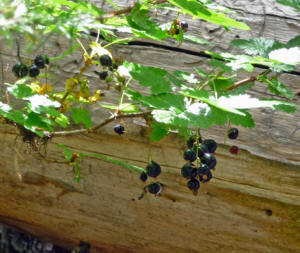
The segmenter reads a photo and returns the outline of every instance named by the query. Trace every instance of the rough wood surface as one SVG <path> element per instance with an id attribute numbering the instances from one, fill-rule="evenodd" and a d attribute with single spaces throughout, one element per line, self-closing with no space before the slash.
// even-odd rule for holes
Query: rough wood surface
<path id="1" fill-rule="evenodd" d="M 140 201 L 138 198 L 142 192 L 144 185 L 139 179 L 139 175 L 130 172 L 123 168 L 108 163 L 93 159 L 84 160 L 81 165 L 82 181 L 77 184 L 73 179 L 71 168 L 66 165 L 45 162 L 36 154 L 28 149 L 19 139 L 15 141 L 14 129 L 1 127 L 0 144 L 1 148 L 0 177 L 0 222 L 22 227 L 31 232 L 44 238 L 54 240 L 64 246 L 73 246 L 81 240 L 91 243 L 93 247 L 92 252 L 186 252 L 299 252 L 300 246 L 300 192 L 299 185 L 300 181 L 299 168 L 270 161 L 256 157 L 243 150 L 235 157 L 228 152 L 228 146 L 221 145 L 216 154 L 218 165 L 211 182 L 202 186 L 196 197 L 185 186 L 186 182 L 180 175 L 180 168 L 184 163 L 182 156 L 185 146 L 185 141 L 173 135 L 160 142 L 151 144 L 153 158 L 162 165 L 163 172 L 158 180 L 164 185 L 163 196 L 157 197 L 146 194 Z M 61 151 L 55 147 L 55 143 L 63 143 L 80 152 L 96 152 L 109 155 L 144 167 L 149 145 L 143 135 L 144 129 L 139 127 L 122 137 L 114 136 L 110 126 L 101 134 L 84 135 L 53 139 L 47 148 L 49 157 L 61 159 Z"/>

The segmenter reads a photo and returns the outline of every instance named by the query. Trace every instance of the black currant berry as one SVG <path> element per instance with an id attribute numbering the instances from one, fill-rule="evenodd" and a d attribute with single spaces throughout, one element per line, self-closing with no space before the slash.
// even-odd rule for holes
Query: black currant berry
<path id="1" fill-rule="evenodd" d="M 146 168 L 146 170 L 147 174 L 151 177 L 157 177 L 161 172 L 161 168 L 159 164 L 153 161 L 150 161 L 152 162 L 148 164 Z"/>
<path id="2" fill-rule="evenodd" d="M 201 182 L 205 183 L 210 181 L 212 178 L 212 174 L 210 170 L 208 169 L 202 169 L 201 171 L 200 169 L 199 176 L 200 182 Z"/>
<path id="3" fill-rule="evenodd" d="M 25 77 L 28 73 L 28 68 L 25 64 L 21 63 L 18 63 L 14 65 L 12 69 L 13 74 L 17 77 L 21 78 Z"/>
<path id="4" fill-rule="evenodd" d="M 204 140 L 203 144 L 206 146 L 209 152 L 210 153 L 214 153 L 217 148 L 217 144 L 214 140 L 210 139 L 205 139 L 207 140 Z"/>
<path id="5" fill-rule="evenodd" d="M 35 77 L 39 75 L 40 73 L 40 71 L 36 65 L 31 65 L 29 69 L 29 76 L 31 77 Z"/>
<path id="6" fill-rule="evenodd" d="M 184 153 L 184 159 L 191 162 L 195 161 L 197 159 L 197 155 L 194 150 L 190 149 L 187 149 Z"/>
<path id="7" fill-rule="evenodd" d="M 187 146 L 190 150 L 191 149 L 193 148 L 195 143 L 196 143 L 196 136 L 192 135 L 192 137 L 191 135 L 187 141 Z M 201 143 L 202 141 L 201 137 L 199 137 L 198 142 Z"/>
<path id="8" fill-rule="evenodd" d="M 46 55 L 38 55 L 34 60 L 35 65 L 40 69 L 46 68 L 44 67 L 47 65 L 49 65 L 49 57 Z"/>
<path id="9" fill-rule="evenodd" d="M 196 167 L 192 164 L 188 163 L 189 164 L 185 164 L 181 169 L 181 174 L 184 178 L 191 179 L 195 177 L 196 177 L 197 173 L 197 171 Z"/>
<path id="10" fill-rule="evenodd" d="M 187 186 L 190 190 L 195 191 L 197 191 L 199 189 L 200 185 L 199 181 L 196 179 L 192 179 L 187 182 Z"/>
<path id="11" fill-rule="evenodd" d="M 156 182 L 152 183 L 147 186 L 149 193 L 154 194 L 160 194 L 162 190 L 162 185 L 160 183 Z"/>
<path id="12" fill-rule="evenodd" d="M 112 60 L 110 56 L 108 55 L 102 55 L 100 58 L 100 62 L 102 66 L 111 67 L 112 65 Z"/>
<path id="13" fill-rule="evenodd" d="M 203 162 L 197 170 L 197 173 L 199 176 L 206 171 L 209 170 L 209 167 L 205 164 Z"/>
<path id="14" fill-rule="evenodd" d="M 114 131 L 119 134 L 121 135 L 122 134 L 125 132 L 125 127 L 123 126 L 124 125 L 118 124 L 114 127 Z"/>
<path id="15" fill-rule="evenodd" d="M 213 157 L 215 156 L 209 153 L 205 153 L 203 157 L 202 156 L 201 161 L 204 165 L 205 164 L 210 168 L 208 169 L 212 169 L 215 168 L 217 161 L 215 157 Z"/>
<path id="16" fill-rule="evenodd" d="M 146 173 L 144 172 L 142 172 L 140 176 L 140 180 L 144 182 L 146 182 L 148 177 Z"/>
<path id="17" fill-rule="evenodd" d="M 188 140 L 187 141 L 187 146 L 189 149 L 193 148 L 194 144 L 196 141 L 196 140 L 195 136 L 190 136 Z"/>
<path id="18" fill-rule="evenodd" d="M 107 71 L 103 71 L 99 73 L 99 76 L 101 80 L 105 80 L 108 75 L 108 72 Z"/>
<path id="19" fill-rule="evenodd" d="M 177 30 L 176 28 L 175 33 L 177 36 L 180 32 L 180 30 L 178 29 Z"/>
<path id="20" fill-rule="evenodd" d="M 227 132 L 228 138 L 232 139 L 236 139 L 238 137 L 239 131 L 237 128 L 230 128 L 232 129 L 228 130 L 228 134 Z"/>
<path id="21" fill-rule="evenodd" d="M 204 155 L 205 153 L 209 153 L 209 151 L 207 147 L 203 144 L 199 144 L 198 149 L 198 157 L 201 159 Z M 194 147 L 194 151 L 197 152 L 197 147 Z"/>
<path id="22" fill-rule="evenodd" d="M 232 146 L 230 149 L 230 153 L 235 154 L 233 155 L 237 155 L 239 150 L 240 149 L 236 146 Z"/>
<path id="23" fill-rule="evenodd" d="M 185 33 L 188 29 L 188 23 L 185 21 L 181 21 L 181 28 Z"/>

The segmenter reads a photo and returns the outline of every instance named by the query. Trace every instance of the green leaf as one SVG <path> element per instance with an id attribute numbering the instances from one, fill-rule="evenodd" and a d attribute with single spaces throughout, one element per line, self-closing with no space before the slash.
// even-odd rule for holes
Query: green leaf
<path id="1" fill-rule="evenodd" d="M 300 12 L 300 4 L 299 0 L 275 0 L 279 3 L 285 5 L 290 6 L 296 9 L 296 11 Z"/>
<path id="2" fill-rule="evenodd" d="M 63 149 L 63 153 L 65 157 L 66 160 L 69 161 L 71 160 L 73 154 L 73 150 L 72 152 L 71 149 L 62 144 L 57 144 L 57 148 L 58 147 Z"/>
<path id="3" fill-rule="evenodd" d="M 183 13 L 187 13 L 191 15 L 195 18 L 199 18 L 207 21 L 212 23 L 235 28 L 240 29 L 246 30 L 250 30 L 250 27 L 246 25 L 246 24 L 227 17 L 225 14 L 221 13 L 217 13 L 209 9 L 203 4 L 200 2 L 196 0 L 188 0 L 190 1 L 182 0 L 168 0 L 169 2 L 182 9 Z"/>
<path id="4" fill-rule="evenodd" d="M 269 107 L 270 107 L 275 110 L 280 110 L 289 113 L 293 113 L 297 111 L 297 105 L 295 104 L 290 103 L 282 101 L 276 100 L 262 99 L 259 101 L 261 101 L 269 105 Z"/>
<path id="5" fill-rule="evenodd" d="M 151 20 L 147 15 L 149 13 L 149 9 L 144 5 L 143 5 L 136 3 L 134 9 L 132 9 L 129 16 L 127 16 L 127 21 L 130 26 L 131 27 L 134 34 L 138 36 L 143 38 L 147 38 L 157 40 L 161 40 L 167 37 L 169 37 L 166 31 L 164 31 L 160 28 L 158 24 Z"/>
<path id="6" fill-rule="evenodd" d="M 172 111 L 164 110 L 153 110 L 152 113 L 154 119 L 158 122 L 168 125 L 185 128 L 188 127 L 188 119 L 184 117 L 184 114 L 179 115 Z"/>
<path id="7" fill-rule="evenodd" d="M 178 78 L 178 79 L 183 81 L 186 82 L 193 84 L 195 84 L 199 83 L 199 80 L 196 79 L 194 74 L 192 74 L 190 73 L 177 70 L 172 73 Z"/>
<path id="8" fill-rule="evenodd" d="M 91 121 L 90 112 L 83 108 L 79 108 L 73 107 L 71 108 L 72 114 L 73 119 L 76 125 L 77 124 L 81 123 L 81 122 L 85 124 L 87 128 L 91 128 L 92 123 Z"/>
<path id="9" fill-rule="evenodd" d="M 214 66 L 214 67 L 223 69 L 226 72 L 232 72 L 232 68 L 229 66 L 228 66 L 222 62 L 215 59 L 211 59 L 209 63 L 210 63 L 210 65 Z"/>
<path id="10" fill-rule="evenodd" d="M 198 67 L 195 67 L 194 69 L 198 74 L 200 76 L 204 77 L 208 77 L 208 74 Z"/>
<path id="11" fill-rule="evenodd" d="M 61 126 L 61 127 L 66 128 L 70 123 L 68 117 L 67 117 L 63 114 L 61 113 L 60 115 L 55 118 L 55 122 Z"/>
<path id="12" fill-rule="evenodd" d="M 184 39 L 187 40 L 194 42 L 201 45 L 209 45 L 210 43 L 210 42 L 204 39 L 197 36 L 192 35 L 184 34 Z"/>
<path id="13" fill-rule="evenodd" d="M 33 95 L 32 89 L 26 85 L 24 84 L 19 84 L 8 88 L 7 90 L 14 96 L 17 98 L 25 98 L 29 97 Z"/>
<path id="14" fill-rule="evenodd" d="M 211 89 L 214 90 L 214 86 L 215 84 L 216 91 L 220 92 L 222 91 L 226 91 L 226 89 L 234 84 L 234 81 L 233 80 L 221 77 L 220 77 L 216 79 L 211 81 L 210 84 Z"/>
<path id="15" fill-rule="evenodd" d="M 124 63 L 124 66 L 128 68 L 133 79 L 138 80 L 139 84 L 146 87 L 150 87 L 152 94 L 157 94 L 161 93 L 170 92 L 172 91 L 170 82 L 165 78 L 167 74 L 167 71 L 163 69 L 145 66 L 140 64 L 128 63 Z"/>
<path id="16" fill-rule="evenodd" d="M 140 112 L 140 110 L 138 106 L 133 104 L 127 103 L 123 103 L 120 107 L 117 105 L 100 104 L 101 107 L 108 109 L 115 110 L 119 109 L 121 112 L 126 113 L 133 113 Z"/>
<path id="17" fill-rule="evenodd" d="M 184 95 L 195 99 L 197 99 L 214 107 L 221 110 L 228 112 L 235 113 L 240 115 L 244 115 L 243 113 L 238 110 L 235 109 L 235 107 L 229 106 L 225 103 L 221 104 L 219 101 L 220 97 L 219 100 L 212 96 L 210 96 L 208 92 L 203 90 L 199 90 L 187 89 L 181 92 Z"/>
<path id="18" fill-rule="evenodd" d="M 215 124 L 220 125 L 224 125 L 227 121 L 226 113 L 223 111 L 215 107 L 211 106 L 208 104 L 200 102 L 198 102 L 191 104 L 187 109 L 187 110 L 184 114 L 184 118 L 188 119 L 189 126 L 201 128 L 208 128 L 212 125 Z"/>
<path id="19" fill-rule="evenodd" d="M 223 96 L 219 97 L 217 101 L 215 102 L 217 103 L 219 107 L 224 108 L 245 109 L 264 108 L 271 108 L 275 110 L 281 110 L 281 108 L 291 108 L 287 110 L 295 110 L 296 105 L 282 101 L 274 100 L 269 100 L 265 99 L 261 100 L 254 98 L 247 94 L 242 94 L 244 95 L 239 95 Z"/>
<path id="20" fill-rule="evenodd" d="M 169 133 L 169 129 L 167 125 L 158 123 L 155 121 L 153 121 L 151 125 L 152 129 L 150 139 L 153 141 L 158 141 L 162 139 L 164 137 Z"/>
<path id="21" fill-rule="evenodd" d="M 256 127 L 255 126 L 255 123 L 250 113 L 244 110 L 240 110 L 246 115 L 244 116 L 243 116 L 231 113 L 227 113 L 228 120 L 233 124 L 235 125 L 239 125 L 243 127 L 252 128 Z"/>
<path id="22" fill-rule="evenodd" d="M 178 114 L 184 111 L 186 106 L 185 104 L 184 97 L 183 95 L 179 94 L 162 93 L 157 95 L 145 96 L 141 97 L 139 101 L 145 105 L 152 108 L 159 109 L 164 109 L 168 110 L 173 111 Z"/>
<path id="23" fill-rule="evenodd" d="M 79 154 L 83 157 L 92 157 L 96 158 L 112 163 L 119 165 L 130 170 L 134 172 L 146 172 L 144 168 L 138 166 L 132 165 L 122 161 L 114 159 L 110 157 L 103 155 L 95 153 L 81 153 Z"/>
<path id="24" fill-rule="evenodd" d="M 259 80 L 264 82 L 268 84 L 269 90 L 277 95 L 282 95 L 289 99 L 293 99 L 294 95 L 292 91 L 288 88 L 275 77 L 274 77 L 270 80 L 265 77 L 266 76 L 261 76 Z"/>
<path id="25" fill-rule="evenodd" d="M 297 36 L 294 38 L 288 41 L 288 43 L 286 44 L 288 48 L 297 47 L 299 47 L 300 45 L 300 35 L 298 36 Z"/>
<path id="26" fill-rule="evenodd" d="M 29 102 L 30 102 L 28 107 L 33 111 L 37 113 L 45 112 L 44 111 L 46 107 L 58 108 L 60 107 L 60 103 L 49 98 L 45 95 L 33 94 L 35 95 L 28 97 L 23 99 L 29 100 Z"/>
<path id="27" fill-rule="evenodd" d="M 55 126 L 55 123 L 49 119 L 46 118 L 41 116 L 40 114 L 34 112 L 30 112 L 27 116 L 27 117 L 24 123 L 24 126 L 30 130 L 36 133 L 36 127 L 39 128 L 52 132 L 53 130 L 53 128 L 51 127 Z"/>
<path id="28" fill-rule="evenodd" d="M 282 48 L 284 45 L 280 42 L 262 37 L 257 37 L 259 38 L 255 38 L 248 40 L 238 39 L 231 42 L 232 45 L 243 50 L 247 54 L 251 55 L 256 56 L 268 57 L 268 53 L 273 50 L 280 48 Z"/>

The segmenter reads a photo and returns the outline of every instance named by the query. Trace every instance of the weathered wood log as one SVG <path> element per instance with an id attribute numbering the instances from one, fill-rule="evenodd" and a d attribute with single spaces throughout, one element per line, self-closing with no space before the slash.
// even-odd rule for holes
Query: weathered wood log
<path id="1" fill-rule="evenodd" d="M 220 145 L 216 154 L 218 165 L 211 182 L 201 186 L 196 197 L 186 188 L 186 181 L 180 175 L 180 168 L 184 163 L 182 156 L 186 142 L 173 134 L 161 142 L 148 144 L 142 134 L 146 130 L 142 127 L 136 127 L 123 137 L 114 135 L 109 125 L 101 134 L 94 134 L 56 138 L 46 147 L 49 159 L 62 159 L 61 151 L 56 147 L 56 143 L 62 143 L 77 151 L 86 153 L 94 152 L 111 156 L 144 167 L 148 151 L 151 146 L 153 158 L 162 165 L 163 173 L 158 179 L 164 186 L 162 196 L 158 197 L 148 194 L 139 200 L 144 185 L 139 179 L 139 175 L 130 172 L 123 168 L 95 159 L 84 159 L 81 165 L 82 181 L 76 184 L 71 168 L 67 165 L 47 162 L 21 142 L 20 138 L 15 142 L 14 129 L 1 127 L 0 145 L 1 149 L 0 222 L 22 227 L 34 234 L 53 240 L 66 247 L 74 246 L 79 241 L 85 241 L 93 245 L 93 252 L 197 252 L 202 251 L 217 252 L 298 252 L 299 247 L 300 212 L 299 167 L 273 162 L 254 156 L 243 150 L 236 156 L 229 154 L 228 146 Z"/>
<path id="2" fill-rule="evenodd" d="M 0 125 L 0 222 L 16 226 L 69 248 L 74 247 L 80 240 L 92 244 L 92 252 L 281 252 L 300 252 L 300 246 L 300 124 L 300 112 L 289 114 L 267 110 L 254 110 L 253 114 L 256 122 L 256 129 L 240 129 L 239 140 L 222 143 L 226 128 L 215 126 L 201 133 L 206 137 L 217 139 L 219 146 L 216 155 L 218 163 L 213 180 L 209 183 L 201 186 L 196 197 L 186 188 L 186 181 L 180 176 L 180 169 L 184 162 L 182 157 L 185 147 L 185 141 L 174 133 L 159 142 L 148 144 L 147 129 L 140 120 L 126 120 L 126 135 L 119 137 L 112 132 L 113 123 L 93 134 L 55 138 L 47 145 L 47 158 L 61 161 L 63 157 L 56 144 L 61 143 L 79 152 L 91 152 L 106 155 L 144 167 L 146 166 L 147 155 L 150 148 L 154 159 L 162 165 L 163 173 L 158 179 L 165 186 L 161 197 L 154 197 L 148 193 L 139 199 L 145 185 L 139 179 L 139 175 L 118 166 L 92 158 L 84 159 L 81 164 L 81 183 L 74 182 L 74 174 L 70 165 L 45 161 L 19 138 L 11 126 Z M 256 1 L 220 1 L 236 9 L 240 20 L 247 22 L 253 29 L 250 33 L 238 31 L 227 33 L 221 28 L 202 21 L 181 17 L 189 22 L 189 33 L 214 42 L 208 47 L 186 42 L 178 47 L 189 51 L 176 51 L 178 44 L 170 40 L 152 45 L 122 45 L 114 48 L 114 55 L 123 56 L 126 60 L 173 70 L 193 71 L 195 65 L 207 70 L 209 60 L 195 54 L 204 49 L 237 51 L 229 45 L 231 39 L 239 37 L 245 39 L 255 36 L 264 36 L 285 42 L 299 34 L 300 15 L 287 7 L 282 7 L 270 0 L 260 3 Z M 78 50 L 58 63 L 56 85 L 63 89 L 65 80 L 79 71 L 79 67 L 83 65 L 82 52 Z M 0 40 L 1 83 L 15 81 L 10 69 L 16 61 L 16 48 L 9 49 Z M 95 68 L 90 68 L 85 74 L 93 91 L 99 88 L 106 94 L 101 102 L 117 103 L 119 93 L 113 89 L 106 91 L 106 85 L 100 81 L 94 72 Z M 70 46 L 65 39 L 54 38 L 41 50 L 53 57 L 62 53 Z M 283 73 L 278 77 L 297 94 L 292 102 L 300 104 L 299 75 Z M 269 96 L 266 86 L 257 85 L 249 93 L 261 97 Z M 95 108 L 92 112 L 94 125 L 101 118 L 108 116 L 108 112 Z M 230 154 L 229 148 L 233 143 L 241 148 L 237 156 Z M 165 10 L 163 23 L 172 19 L 175 14 Z M 102 8 L 109 8 L 105 1 L 92 1 Z M 33 59 L 36 55 L 28 55 L 21 47 L 21 56 Z M 148 90 L 133 83 L 134 87 L 147 94 Z M 133 1 L 118 1 L 122 8 Z M 249 77 L 249 73 L 240 73 L 239 79 Z M 255 73 L 261 73 L 262 69 L 255 69 Z M 169 45 L 161 49 L 160 45 Z"/>

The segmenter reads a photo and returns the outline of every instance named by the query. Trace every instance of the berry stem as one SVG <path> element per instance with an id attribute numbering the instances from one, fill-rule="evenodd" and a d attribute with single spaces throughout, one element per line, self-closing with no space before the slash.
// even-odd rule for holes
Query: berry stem
<path id="1" fill-rule="evenodd" d="M 232 90 L 242 85 L 252 82 L 256 81 L 261 76 L 265 76 L 267 75 L 272 71 L 269 69 L 255 76 L 250 76 L 250 77 L 239 81 L 235 83 L 231 86 L 226 89 L 226 91 Z"/>
<path id="2" fill-rule="evenodd" d="M 147 111 L 138 113 L 122 114 L 117 114 L 119 115 L 114 114 L 112 115 L 93 127 L 89 129 L 80 129 L 68 131 L 61 131 L 50 133 L 52 137 L 64 136 L 71 135 L 81 134 L 85 133 L 87 134 L 95 131 L 104 126 L 117 119 L 124 118 L 130 118 L 141 117 L 143 118 L 151 114 L 151 111 Z"/>
<path id="3" fill-rule="evenodd" d="M 132 79 L 132 77 L 130 77 L 124 86 L 125 89 L 122 89 L 122 91 L 119 102 L 118 106 L 118 110 L 120 110 L 121 107 L 123 102 L 125 92 L 127 87 L 131 81 Z"/>

